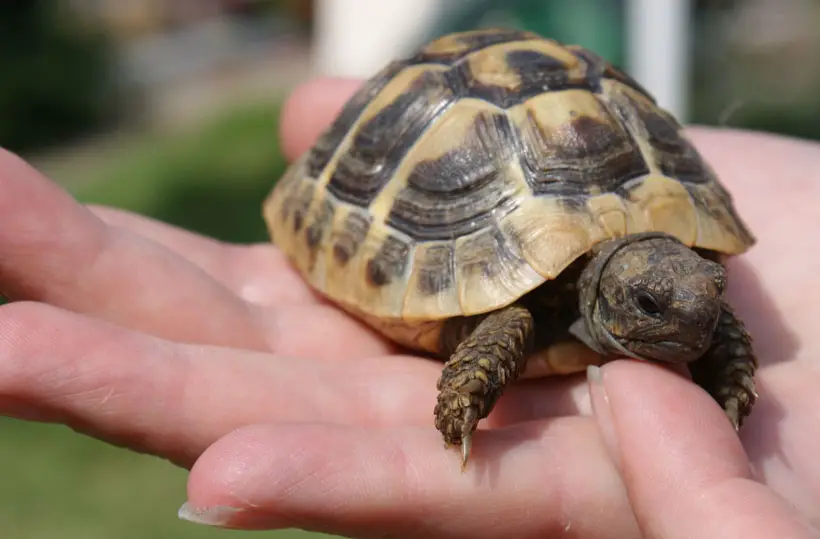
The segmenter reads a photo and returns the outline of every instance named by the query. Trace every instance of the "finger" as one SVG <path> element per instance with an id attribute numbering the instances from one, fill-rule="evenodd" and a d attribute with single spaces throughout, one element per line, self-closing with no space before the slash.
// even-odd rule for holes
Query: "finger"
<path id="1" fill-rule="evenodd" d="M 217 438 L 244 424 L 277 421 L 319 421 L 372 426 L 411 424 L 433 428 L 432 414 L 441 364 L 413 356 L 362 357 L 356 352 L 341 361 L 330 362 L 204 346 L 184 345 L 150 337 L 43 304 L 20 302 L 0 307 L 0 415 L 40 421 L 65 423 L 80 431 L 115 444 L 158 455 L 185 466 Z M 546 401 L 556 401 L 548 412 L 555 413 L 568 402 L 557 384 L 540 392 L 533 384 L 509 391 L 504 400 L 513 408 L 532 410 L 537 402 L 546 411 Z M 488 421 L 483 427 L 504 425 L 516 420 L 511 414 L 503 421 Z M 348 337 L 341 336 L 329 348 L 342 355 L 345 349 L 338 344 Z M 325 332 L 323 342 L 335 338 Z"/>
<path id="2" fill-rule="evenodd" d="M 307 82 L 296 89 L 282 107 L 280 131 L 282 148 L 287 159 L 291 161 L 295 159 L 310 147 L 327 127 L 360 85 L 361 80 L 336 78 L 321 78 Z"/>
<path id="3" fill-rule="evenodd" d="M 181 255 L 200 266 L 211 274 L 223 275 L 227 272 L 224 267 L 227 253 L 231 246 L 220 241 L 153 219 L 126 210 L 98 205 L 87 205 L 88 209 L 104 223 L 125 229 L 149 239 Z"/>
<path id="4" fill-rule="evenodd" d="M 4 294 L 12 300 L 37 300 L 105 319 L 170 339 L 262 349 L 267 345 L 247 304 L 204 272 L 181 257 L 157 244 L 119 228 L 107 226 L 59 187 L 42 176 L 22 160 L 7 152 L 0 151 L 0 220 L 0 285 Z"/>
<path id="5" fill-rule="evenodd" d="M 186 467 L 210 444 L 233 429 L 246 424 L 281 421 L 322 421 L 367 425 L 410 423 L 431 425 L 438 366 L 418 358 L 361 358 L 347 362 L 320 362 L 216 347 L 185 345 L 154 338 L 42 304 L 20 302 L 0 307 L 0 414 L 34 420 L 63 423 L 85 433 L 119 445 L 159 455 Z"/>
<path id="6" fill-rule="evenodd" d="M 630 502 L 644 537 L 662 539 L 698 537 L 739 537 L 750 538 L 789 537 L 800 538 L 819 537 L 819 533 L 771 489 L 752 480 L 749 464 L 738 439 L 722 411 L 706 393 L 687 380 L 660 367 L 629 361 L 618 361 L 591 372 L 591 389 L 595 413 L 614 459 L 617 463 L 626 484 Z"/>
<path id="7" fill-rule="evenodd" d="M 569 535 L 579 537 L 633 537 L 637 535 L 617 474 L 607 458 L 592 421 L 586 418 L 564 418 L 479 433 L 470 465 L 462 475 L 457 451 L 444 449 L 436 431 L 422 427 L 380 429 L 315 424 L 250 426 L 228 435 L 209 448 L 191 470 L 188 486 L 189 500 L 180 516 L 207 524 L 235 528 L 302 528 L 353 537 L 555 537 Z"/>
<path id="8" fill-rule="evenodd" d="M 265 305 L 294 303 L 299 304 L 313 304 L 323 301 L 305 282 L 288 262 L 285 256 L 270 243 L 251 246 L 227 244 L 183 229 L 123 210 L 92 205 L 91 211 L 106 223 L 140 235 L 178 254 L 199 267 L 217 281 L 247 301 Z"/>

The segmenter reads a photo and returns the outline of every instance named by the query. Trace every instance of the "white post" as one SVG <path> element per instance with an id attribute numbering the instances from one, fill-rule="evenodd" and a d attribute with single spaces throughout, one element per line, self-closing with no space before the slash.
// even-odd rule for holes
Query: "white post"
<path id="1" fill-rule="evenodd" d="M 691 2 L 687 0 L 627 0 L 627 69 L 636 80 L 655 96 L 661 106 L 669 110 L 682 122 L 686 123 L 688 111 L 689 51 L 690 16 Z"/>
<path id="2" fill-rule="evenodd" d="M 434 22 L 442 6 L 438 0 L 317 0 L 314 48 L 314 69 L 321 75 L 356 77 L 368 77 L 395 58 L 408 53 L 425 28 Z"/>

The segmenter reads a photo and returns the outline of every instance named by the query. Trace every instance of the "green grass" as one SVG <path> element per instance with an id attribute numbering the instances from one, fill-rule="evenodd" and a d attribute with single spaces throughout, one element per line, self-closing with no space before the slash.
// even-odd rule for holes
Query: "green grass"
<path id="1" fill-rule="evenodd" d="M 14 539 L 133 539 L 239 537 L 248 533 L 212 529 L 179 521 L 175 513 L 185 498 L 186 472 L 162 460 L 112 447 L 56 425 L 47 425 L 0 419 L 0 458 L 2 474 L 0 481 L 0 537 Z M 278 107 L 274 104 L 255 104 L 240 107 L 181 134 L 143 137 L 128 143 L 128 147 L 93 160 L 93 165 L 75 166 L 70 162 L 55 168 L 54 179 L 64 184 L 82 201 L 122 207 L 229 241 L 254 241 L 266 238 L 260 214 L 261 201 L 285 167 L 277 142 Z M 315 534 L 289 530 L 278 532 L 261 532 L 254 535 L 282 539 L 321 537 Z"/>
<path id="2" fill-rule="evenodd" d="M 118 151 L 100 161 L 92 171 L 67 167 L 59 180 L 70 188 L 81 201 L 110 205 L 134 211 L 221 239 L 240 242 L 263 240 L 266 236 L 260 212 L 262 200 L 284 169 L 285 163 L 278 146 L 278 107 L 270 104 L 248 104 L 212 119 L 202 126 L 179 133 L 133 141 L 125 151 Z"/>
<path id="3" fill-rule="evenodd" d="M 179 521 L 175 513 L 185 498 L 186 472 L 162 460 L 105 445 L 58 426 L 31 424 L 1 419 L 0 459 L 3 463 L 3 478 L 0 482 L 0 536 L 17 539 L 142 539 L 157 538 L 196 539 L 240 537 L 248 533 L 213 529 Z M 281 539 L 314 538 L 322 536 L 296 530 L 264 532 L 255 536 Z"/>

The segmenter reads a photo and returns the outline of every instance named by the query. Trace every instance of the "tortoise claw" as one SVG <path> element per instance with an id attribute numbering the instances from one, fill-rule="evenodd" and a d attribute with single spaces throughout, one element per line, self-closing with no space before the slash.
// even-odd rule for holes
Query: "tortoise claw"
<path id="1" fill-rule="evenodd" d="M 742 420 L 741 418 L 741 414 L 739 410 L 738 401 L 736 398 L 730 398 L 724 405 L 724 411 L 736 432 L 738 432 L 740 428 Z"/>
<path id="2" fill-rule="evenodd" d="M 465 410 L 461 427 L 461 453 L 462 457 L 461 466 L 462 473 L 465 471 L 471 450 L 472 442 L 472 433 L 476 426 L 478 419 L 478 411 L 476 405 L 471 405 Z"/>
<path id="3" fill-rule="evenodd" d="M 461 470 L 463 474 L 466 470 L 466 468 L 471 448 L 471 434 L 468 434 L 461 437 L 461 454 L 462 458 L 461 465 Z"/>

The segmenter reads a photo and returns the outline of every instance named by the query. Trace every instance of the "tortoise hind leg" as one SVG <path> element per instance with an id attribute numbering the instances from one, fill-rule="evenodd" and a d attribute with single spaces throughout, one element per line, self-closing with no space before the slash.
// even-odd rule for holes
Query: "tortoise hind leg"
<path id="1" fill-rule="evenodd" d="M 532 313 L 520 305 L 512 305 L 487 315 L 458 346 L 445 364 L 437 385 L 439 392 L 435 413 L 436 427 L 442 434 L 447 445 L 462 445 L 462 471 L 466 466 L 471 446 L 471 436 L 479 421 L 488 415 L 508 385 L 518 378 L 533 347 L 534 323 Z M 446 327 L 446 332 L 461 332 L 464 328 L 454 325 Z M 445 340 L 451 335 L 444 335 Z"/>

